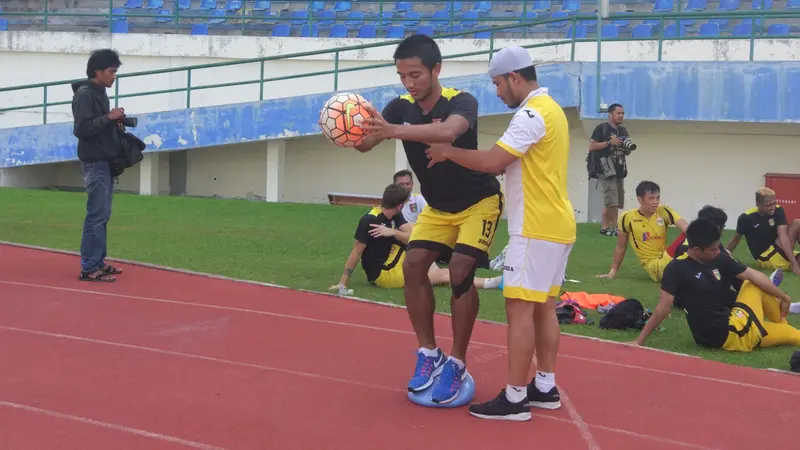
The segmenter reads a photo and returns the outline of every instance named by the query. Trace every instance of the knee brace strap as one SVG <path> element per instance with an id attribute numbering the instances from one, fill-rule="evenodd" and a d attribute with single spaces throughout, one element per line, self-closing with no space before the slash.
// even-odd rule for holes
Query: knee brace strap
<path id="1" fill-rule="evenodd" d="M 453 283 L 451 280 L 451 285 L 453 296 L 456 298 L 460 298 L 464 294 L 469 291 L 473 284 L 477 268 L 477 265 L 473 264 L 466 278 L 462 282 L 458 283 Z"/>

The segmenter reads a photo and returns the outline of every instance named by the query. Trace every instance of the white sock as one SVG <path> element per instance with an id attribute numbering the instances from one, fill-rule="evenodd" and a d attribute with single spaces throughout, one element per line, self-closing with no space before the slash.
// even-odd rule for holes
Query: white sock
<path id="1" fill-rule="evenodd" d="M 513 403 L 518 403 L 527 400 L 527 386 L 513 386 L 508 384 L 506 388 L 506 396 L 509 401 Z"/>
<path id="2" fill-rule="evenodd" d="M 453 361 L 458 365 L 460 369 L 464 369 L 465 365 L 466 364 L 462 361 L 458 359 L 451 356 L 448 359 Z"/>
<path id="3" fill-rule="evenodd" d="M 498 276 L 498 277 L 491 278 L 487 278 L 485 281 L 484 285 L 484 289 L 493 289 L 497 288 L 500 284 L 502 280 L 502 276 Z"/>
<path id="4" fill-rule="evenodd" d="M 796 314 L 800 314 L 800 302 L 795 302 L 790 305 L 790 313 Z"/>
<path id="5" fill-rule="evenodd" d="M 434 357 L 438 355 L 438 351 L 439 351 L 438 347 L 437 347 L 433 349 L 429 349 L 422 347 L 418 350 L 418 351 L 422 353 L 427 357 Z"/>
<path id="6" fill-rule="evenodd" d="M 547 373 L 536 371 L 535 385 L 538 390 L 543 393 L 547 393 L 555 386 L 554 373 Z"/>

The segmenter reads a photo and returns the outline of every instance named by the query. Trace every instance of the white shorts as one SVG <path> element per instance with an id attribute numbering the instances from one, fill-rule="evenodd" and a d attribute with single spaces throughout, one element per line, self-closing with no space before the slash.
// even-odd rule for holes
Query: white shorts
<path id="1" fill-rule="evenodd" d="M 505 298 L 515 298 L 535 302 L 544 303 L 549 296 L 557 297 L 560 293 L 561 286 L 565 277 L 566 269 L 569 257 L 573 244 L 565 244 L 527 238 L 519 236 L 511 236 L 509 242 L 504 265 L 503 293 Z"/>

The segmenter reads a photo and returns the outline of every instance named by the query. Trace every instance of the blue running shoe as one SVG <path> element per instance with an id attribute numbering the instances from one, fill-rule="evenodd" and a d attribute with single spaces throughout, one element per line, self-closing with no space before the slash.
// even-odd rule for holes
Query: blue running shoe
<path id="1" fill-rule="evenodd" d="M 418 392 L 428 388 L 433 383 L 434 379 L 441 374 L 446 360 L 444 353 L 438 348 L 438 354 L 434 357 L 429 357 L 419 351 L 417 354 L 418 358 L 414 373 L 408 385 L 409 392 Z"/>
<path id="2" fill-rule="evenodd" d="M 457 397 L 463 381 L 466 377 L 466 367 L 462 370 L 455 361 L 448 359 L 445 363 L 441 374 L 433 388 L 431 399 L 434 403 L 442 404 L 451 402 Z"/>
<path id="3" fill-rule="evenodd" d="M 780 269 L 776 269 L 769 277 L 775 286 L 779 286 L 782 283 L 783 279 L 783 271 Z"/>

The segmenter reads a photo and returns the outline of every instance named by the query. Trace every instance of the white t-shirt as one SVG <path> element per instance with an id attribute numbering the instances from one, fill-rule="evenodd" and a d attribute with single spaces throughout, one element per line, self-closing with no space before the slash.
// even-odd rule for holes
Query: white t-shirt
<path id="1" fill-rule="evenodd" d="M 412 223 L 412 224 L 416 223 L 420 213 L 427 204 L 426 200 L 424 198 L 421 194 L 416 194 L 412 193 L 407 203 L 403 206 L 402 213 L 407 222 Z"/>

